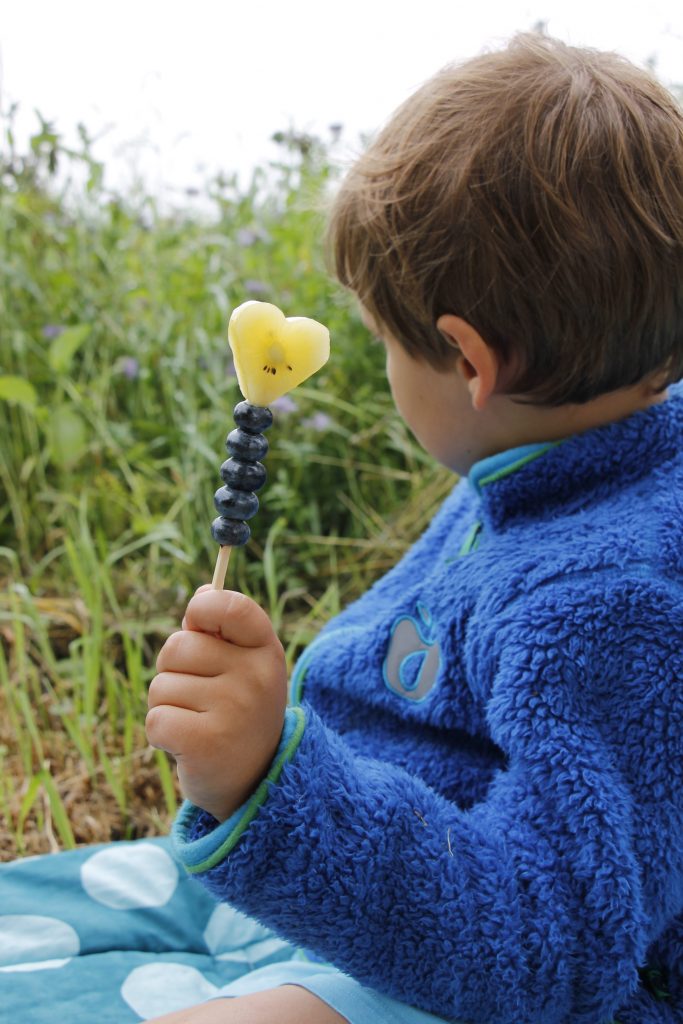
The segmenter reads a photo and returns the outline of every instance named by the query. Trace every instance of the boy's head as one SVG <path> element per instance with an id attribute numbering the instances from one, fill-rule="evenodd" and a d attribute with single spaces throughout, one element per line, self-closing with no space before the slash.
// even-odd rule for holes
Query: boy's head
<path id="1" fill-rule="evenodd" d="M 438 368 L 448 363 L 454 349 L 435 324 L 445 314 L 453 314 L 474 327 L 507 369 L 507 392 L 546 407 L 583 402 L 658 374 L 661 387 L 683 376 L 683 113 L 671 95 L 649 75 L 615 54 L 576 49 L 539 35 L 517 36 L 507 48 L 442 70 L 400 108 L 344 180 L 331 211 L 330 244 L 337 275 L 356 295 L 374 322 L 412 354 Z"/>

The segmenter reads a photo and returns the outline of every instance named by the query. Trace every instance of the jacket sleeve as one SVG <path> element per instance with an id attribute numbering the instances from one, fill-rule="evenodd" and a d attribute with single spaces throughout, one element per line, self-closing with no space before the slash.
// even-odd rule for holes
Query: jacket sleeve
<path id="1" fill-rule="evenodd" d="M 548 593 L 520 617 L 509 611 L 485 649 L 490 681 L 487 709 L 492 738 L 505 752 L 509 762 L 493 781 L 485 801 L 463 812 L 406 771 L 379 760 L 358 756 L 307 707 L 296 746 L 247 827 L 235 837 L 221 835 L 219 846 L 198 809 L 186 806 L 175 827 L 178 855 L 217 897 L 228 901 L 372 987 L 441 1016 L 494 1024 L 511 1022 L 593 1024 L 607 1022 L 636 989 L 647 935 L 641 873 L 634 846 L 634 803 L 630 787 L 593 705 L 596 633 L 588 623 L 568 622 L 557 614 L 557 599 Z M 642 649 L 653 701 L 671 669 L 668 645 L 654 631 Z M 648 628 L 640 618 L 641 640 Z"/>

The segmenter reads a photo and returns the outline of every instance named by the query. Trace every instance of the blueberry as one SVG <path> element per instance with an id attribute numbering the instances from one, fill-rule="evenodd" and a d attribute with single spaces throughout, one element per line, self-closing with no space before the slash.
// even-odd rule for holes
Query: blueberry
<path id="1" fill-rule="evenodd" d="M 256 434 L 272 426 L 273 420 L 273 415 L 269 408 L 251 404 L 247 400 L 236 404 L 234 411 L 234 419 L 237 425 L 249 433 Z"/>
<path id="2" fill-rule="evenodd" d="M 220 516 L 230 519 L 243 520 L 253 517 L 259 509 L 259 501 L 255 494 L 238 490 L 233 490 L 228 487 L 221 487 L 214 493 L 214 504 Z"/>
<path id="3" fill-rule="evenodd" d="M 266 468 L 259 462 L 247 463 L 234 459 L 228 459 L 221 465 L 220 472 L 221 477 L 226 484 L 234 490 L 251 492 L 260 489 L 266 481 Z"/>
<path id="4" fill-rule="evenodd" d="M 257 462 L 265 456 L 269 447 L 268 442 L 262 434 L 251 434 L 239 428 L 230 432 L 226 440 L 226 447 L 230 455 L 244 462 Z"/>
<path id="5" fill-rule="evenodd" d="M 241 521 L 217 517 L 211 525 L 211 532 L 214 540 L 222 546 L 229 546 L 234 547 L 243 545 L 248 541 L 251 532 L 247 523 Z"/>

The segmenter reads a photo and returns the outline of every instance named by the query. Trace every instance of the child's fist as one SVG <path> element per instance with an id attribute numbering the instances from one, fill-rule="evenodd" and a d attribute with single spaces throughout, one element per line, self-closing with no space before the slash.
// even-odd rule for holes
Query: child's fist
<path id="1" fill-rule="evenodd" d="M 188 604 L 181 630 L 169 636 L 157 659 L 157 673 L 149 688 L 146 728 L 149 743 L 174 755 L 183 795 L 222 822 L 247 799 L 267 771 L 280 741 L 286 705 L 287 673 L 283 649 L 265 612 L 252 600 L 237 592 L 212 590 L 209 586 L 200 588 Z"/>

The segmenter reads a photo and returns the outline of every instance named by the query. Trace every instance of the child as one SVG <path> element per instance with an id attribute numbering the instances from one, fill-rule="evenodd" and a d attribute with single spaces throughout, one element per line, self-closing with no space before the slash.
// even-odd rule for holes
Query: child
<path id="1" fill-rule="evenodd" d="M 174 829 L 176 850 L 189 871 L 215 895 L 263 921 L 311 956 L 253 981 L 253 994 L 213 1001 L 160 1021 L 467 1022 L 474 1024 L 650 1024 L 683 1020 L 683 392 L 673 383 L 683 375 L 683 115 L 663 87 L 616 55 L 575 49 L 542 37 L 522 35 L 503 50 L 442 71 L 402 106 L 343 183 L 332 210 L 331 241 L 338 276 L 359 298 L 364 319 L 386 346 L 388 377 L 399 412 L 433 457 L 463 476 L 421 539 L 392 571 L 324 629 L 296 666 L 287 710 L 284 653 L 264 612 L 243 595 L 200 589 L 161 652 L 150 692 L 149 739 L 175 755 L 186 801 Z"/>

